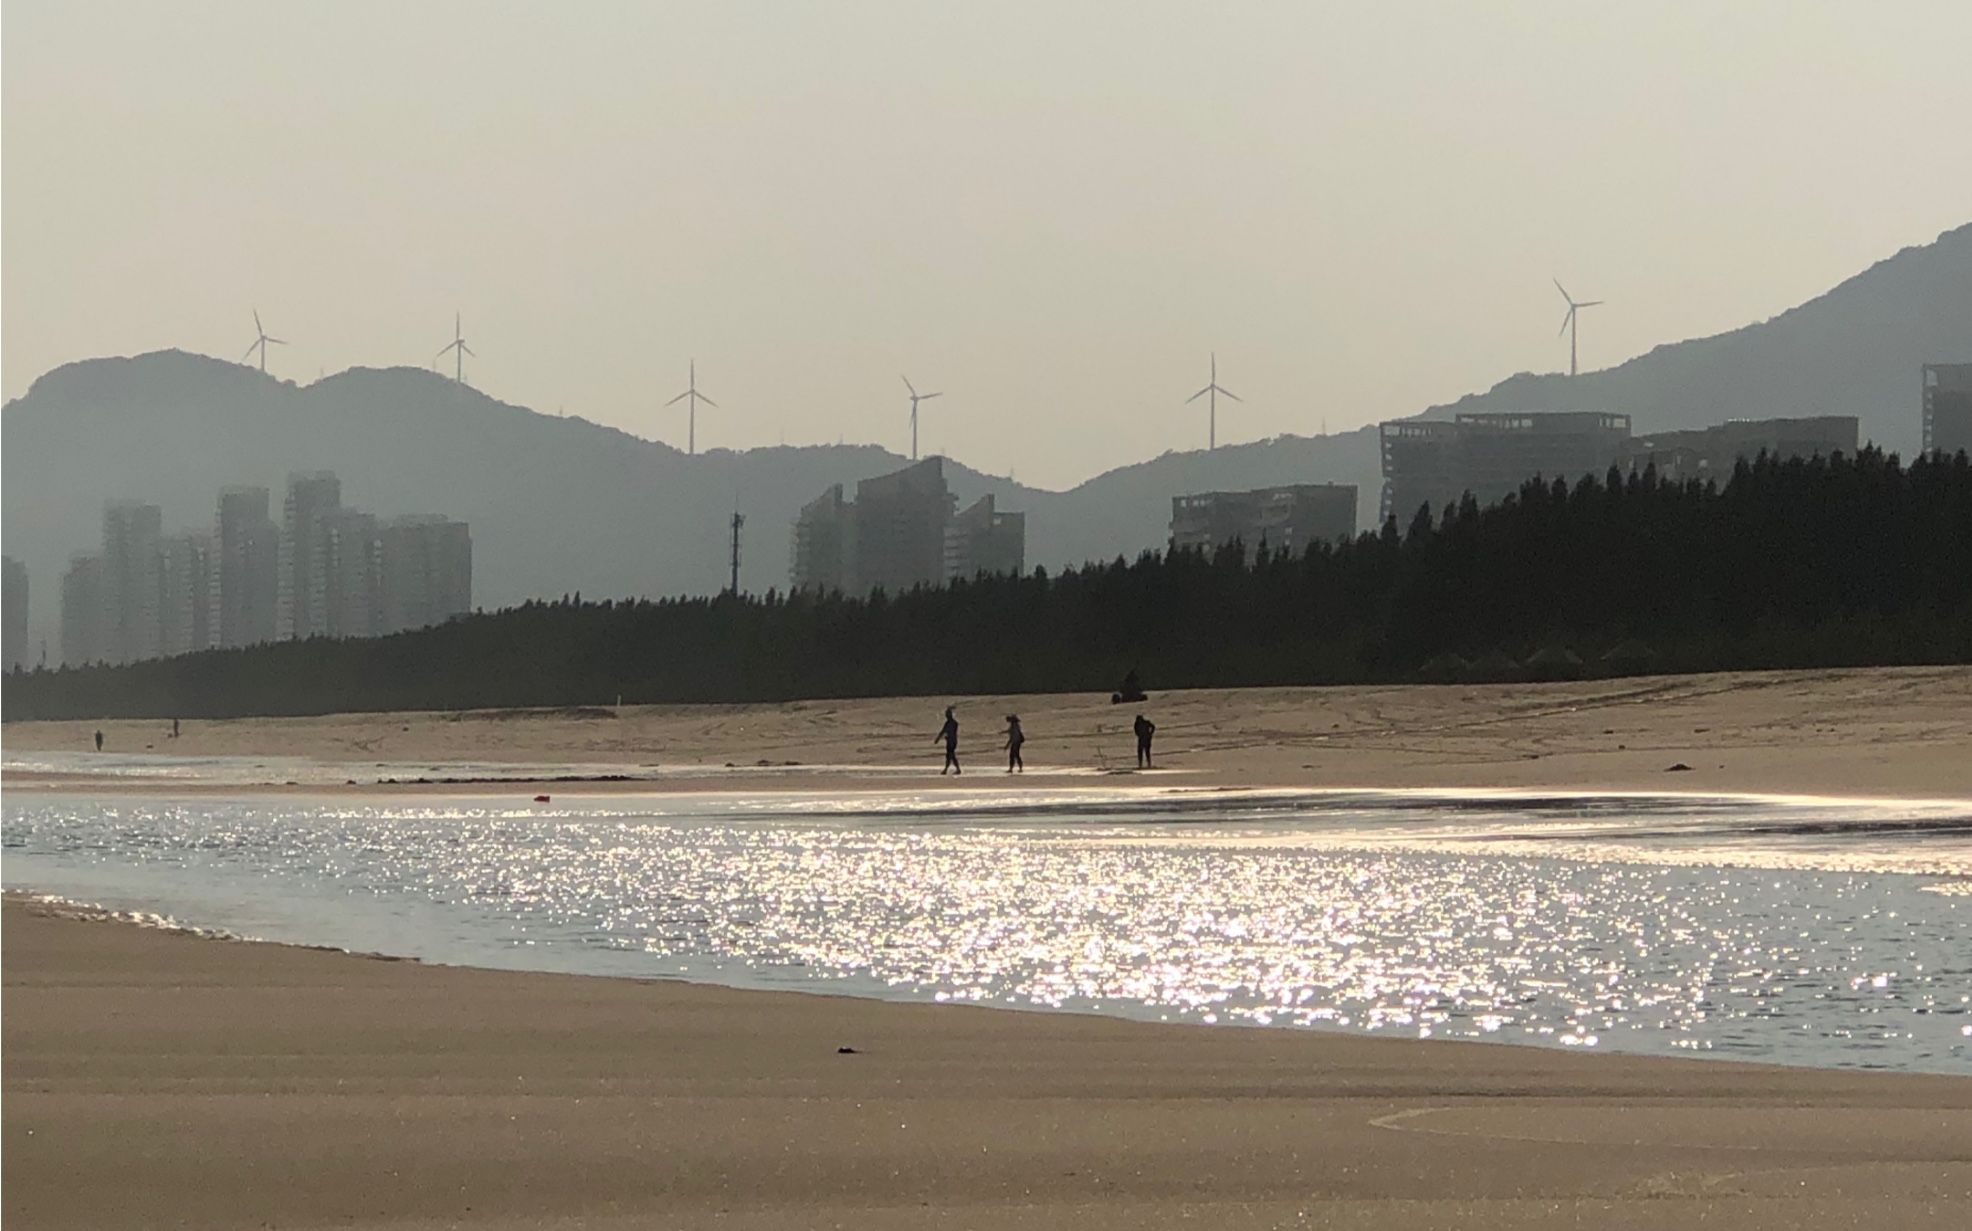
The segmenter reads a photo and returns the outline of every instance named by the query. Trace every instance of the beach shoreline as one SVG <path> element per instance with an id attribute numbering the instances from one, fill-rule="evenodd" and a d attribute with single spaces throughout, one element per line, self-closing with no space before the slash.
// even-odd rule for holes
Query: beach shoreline
<path id="1" fill-rule="evenodd" d="M 1694 1225 L 1714 1218 L 1740 1227 L 1954 1226 L 1972 1192 L 1972 1078 L 1810 1069 L 1277 1029 L 1230 1029 L 641 980 L 436 966 L 171 931 L 8 895 L 5 908 L 6 1212 L 9 1226 L 562 1226 L 910 1227 L 1179 1226 L 1521 1227 Z"/>
<path id="2" fill-rule="evenodd" d="M 1972 666 L 1729 673 L 1547 684 L 1382 686 L 1179 691 L 1121 707 L 1096 694 L 809 701 L 772 705 L 636 706 L 185 721 L 175 739 L 164 721 L 14 722 L 0 732 L 10 758 L 44 751 L 81 759 L 55 772 L 10 771 L 8 790 L 425 793 L 641 793 L 675 791 L 870 791 L 966 789 L 988 780 L 1011 789 L 1123 783 L 1192 788 L 1428 789 L 1435 788 L 1730 793 L 1926 799 L 1972 799 Z M 94 733 L 100 729 L 110 755 L 294 759 L 314 767 L 387 768 L 390 782 L 355 781 L 231 784 L 85 773 Z M 932 736 L 943 704 L 956 704 L 965 730 L 963 777 L 941 777 Z M 1007 713 L 1022 714 L 1030 773 L 1008 776 L 997 759 L 998 731 Z M 1157 721 L 1156 770 L 1137 772 L 1129 725 L 1139 711 Z M 529 777 L 457 771 L 474 765 L 544 767 Z"/>

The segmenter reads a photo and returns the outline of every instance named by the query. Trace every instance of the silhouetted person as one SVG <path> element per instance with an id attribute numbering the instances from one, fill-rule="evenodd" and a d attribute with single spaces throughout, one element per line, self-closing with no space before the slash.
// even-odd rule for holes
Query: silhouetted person
<path id="1" fill-rule="evenodd" d="M 1139 768 L 1152 768 L 1151 754 L 1152 740 L 1156 729 L 1154 724 L 1141 714 L 1137 714 L 1133 726 L 1137 743 L 1137 764 Z"/>
<path id="2" fill-rule="evenodd" d="M 1123 680 L 1119 690 L 1111 695 L 1112 704 L 1140 703 L 1148 699 L 1141 688 L 1138 673 L 1133 667 Z"/>
<path id="3" fill-rule="evenodd" d="M 1005 749 L 1009 755 L 1008 772 L 1024 772 L 1021 750 L 1024 738 L 1018 716 L 1010 714 L 1006 716 L 1007 725 Z"/>
<path id="4" fill-rule="evenodd" d="M 96 751 L 100 753 L 103 749 L 104 741 L 104 736 L 100 729 L 94 732 L 94 740 Z"/>
<path id="5" fill-rule="evenodd" d="M 176 739 L 180 737 L 180 719 L 174 718 L 172 723 L 171 738 Z"/>
<path id="6" fill-rule="evenodd" d="M 955 773 L 962 773 L 957 754 L 959 727 L 952 707 L 946 709 L 943 726 L 933 742 L 942 740 L 945 745 L 945 762 L 941 770 L 941 777 L 949 770 Z"/>

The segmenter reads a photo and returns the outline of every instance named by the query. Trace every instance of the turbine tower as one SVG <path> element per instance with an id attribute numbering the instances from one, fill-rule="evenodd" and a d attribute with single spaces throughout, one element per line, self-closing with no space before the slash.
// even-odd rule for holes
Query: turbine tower
<path id="1" fill-rule="evenodd" d="M 943 395 L 941 392 L 919 394 L 907 377 L 902 377 L 908 389 L 911 403 L 911 420 L 912 440 L 911 457 L 914 462 L 918 457 L 918 418 L 919 402 Z"/>
<path id="2" fill-rule="evenodd" d="M 1578 310 L 1601 304 L 1605 301 L 1575 301 L 1555 278 L 1555 284 L 1569 307 L 1559 332 L 1568 333 L 1570 340 L 1570 354 L 1571 358 L 1570 371 L 1571 378 L 1577 374 L 1577 345 L 1576 332 Z"/>
<path id="3" fill-rule="evenodd" d="M 1211 380 L 1209 384 L 1186 400 L 1187 405 L 1201 397 L 1207 397 L 1209 410 L 1208 427 L 1208 451 L 1216 449 L 1216 396 L 1224 395 L 1236 402 L 1243 401 L 1238 396 L 1218 385 L 1216 379 L 1216 352 L 1211 357 Z"/>
<path id="4" fill-rule="evenodd" d="M 266 347 L 271 344 L 282 345 L 286 344 L 284 340 L 266 335 L 256 309 L 253 314 L 257 333 L 257 341 L 246 350 L 242 361 L 254 355 L 256 350 L 259 352 L 259 368 L 262 373 L 266 374 Z"/>
<path id="5" fill-rule="evenodd" d="M 469 355 L 476 356 L 463 340 L 462 329 L 459 315 L 455 313 L 455 340 L 438 352 L 434 362 L 449 352 L 455 353 L 455 380 L 463 385 L 463 358 Z"/>
<path id="6" fill-rule="evenodd" d="M 717 409 L 717 403 L 696 390 L 695 359 L 690 362 L 690 381 L 687 390 L 666 402 L 667 407 L 673 405 L 682 400 L 689 400 L 688 409 L 688 455 L 695 455 L 695 417 L 697 403 L 702 402 Z"/>

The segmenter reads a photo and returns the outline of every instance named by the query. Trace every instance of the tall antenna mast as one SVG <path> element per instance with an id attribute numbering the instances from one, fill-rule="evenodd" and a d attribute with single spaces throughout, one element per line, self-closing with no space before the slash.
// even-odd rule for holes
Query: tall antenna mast
<path id="1" fill-rule="evenodd" d="M 731 572 L 730 591 L 736 598 L 739 594 L 739 572 L 741 560 L 741 532 L 745 519 L 736 507 L 730 522 L 731 535 L 730 562 Z"/>

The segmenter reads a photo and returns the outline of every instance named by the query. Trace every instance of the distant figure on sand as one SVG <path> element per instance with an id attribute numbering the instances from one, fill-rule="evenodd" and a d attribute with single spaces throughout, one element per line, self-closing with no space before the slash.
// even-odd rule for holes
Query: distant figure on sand
<path id="1" fill-rule="evenodd" d="M 104 737 L 100 729 L 95 731 L 94 736 L 95 750 L 100 753 L 103 749 Z"/>
<path id="2" fill-rule="evenodd" d="M 1148 699 L 1141 686 L 1138 674 L 1134 667 L 1127 674 L 1118 691 L 1112 694 L 1111 704 L 1119 704 L 1140 703 Z"/>
<path id="3" fill-rule="evenodd" d="M 171 738 L 176 740 L 180 735 L 180 720 L 176 718 L 172 719 Z"/>
<path id="4" fill-rule="evenodd" d="M 1007 725 L 1005 749 L 1009 754 L 1008 773 L 1024 772 L 1021 750 L 1025 738 L 1017 715 L 1010 714 L 1006 716 Z"/>
<path id="5" fill-rule="evenodd" d="M 953 708 L 949 707 L 945 712 L 944 723 L 934 742 L 943 741 L 945 745 L 945 762 L 941 770 L 941 776 L 945 775 L 948 770 L 957 773 L 962 773 L 957 754 L 959 727 Z"/>
<path id="6" fill-rule="evenodd" d="M 1152 768 L 1151 747 L 1156 725 L 1141 714 L 1137 714 L 1133 725 L 1137 743 L 1137 764 L 1139 768 Z"/>

